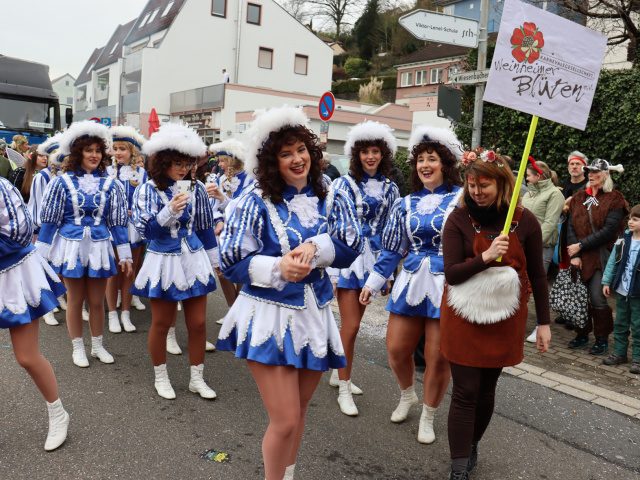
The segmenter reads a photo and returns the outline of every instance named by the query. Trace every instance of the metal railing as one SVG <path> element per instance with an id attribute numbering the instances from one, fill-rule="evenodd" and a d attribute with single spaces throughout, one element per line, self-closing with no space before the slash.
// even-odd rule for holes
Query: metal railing
<path id="1" fill-rule="evenodd" d="M 189 111 L 199 110 L 203 110 L 222 107 L 224 103 L 224 83 L 206 87 L 174 93 L 171 94 L 170 110 L 172 114 Z"/>
<path id="2" fill-rule="evenodd" d="M 140 92 L 133 92 L 122 97 L 122 114 L 131 113 L 135 113 L 139 112 L 140 108 Z"/>
<path id="3" fill-rule="evenodd" d="M 131 73 L 142 69 L 142 62 L 143 50 L 138 51 L 133 53 L 126 56 L 124 60 L 124 73 Z"/>
<path id="4" fill-rule="evenodd" d="M 102 107 L 95 109 L 84 111 L 76 112 L 74 115 L 74 121 L 87 120 L 95 117 L 98 118 L 111 118 L 112 122 L 116 117 L 116 105 L 110 106 Z"/>

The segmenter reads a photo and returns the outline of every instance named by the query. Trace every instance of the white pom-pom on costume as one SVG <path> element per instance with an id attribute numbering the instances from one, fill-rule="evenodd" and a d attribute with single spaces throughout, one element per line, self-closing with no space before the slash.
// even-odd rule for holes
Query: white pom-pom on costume
<path id="1" fill-rule="evenodd" d="M 140 149 L 144 144 L 146 140 L 136 129 L 130 126 L 120 125 L 122 126 L 114 126 L 110 128 L 110 133 L 112 142 L 121 141 L 132 143 Z"/>
<path id="2" fill-rule="evenodd" d="M 351 151 L 357 141 L 369 141 L 384 140 L 394 157 L 397 150 L 397 141 L 393 134 L 393 130 L 388 125 L 373 121 L 366 121 L 352 127 L 347 134 L 347 138 L 344 147 L 344 153 L 347 157 L 351 157 Z"/>
<path id="3" fill-rule="evenodd" d="M 288 127 L 292 127 L 301 126 L 310 130 L 310 120 L 303 111 L 301 107 L 286 106 L 271 108 L 267 110 L 261 109 L 254 112 L 255 119 L 245 134 L 245 172 L 252 178 L 257 178 L 254 171 L 258 165 L 257 155 L 271 132 L 277 132 Z"/>
<path id="4" fill-rule="evenodd" d="M 64 134 L 63 132 L 57 132 L 54 136 L 50 137 L 42 143 L 37 147 L 37 152 L 41 154 L 50 154 L 59 148 L 61 140 Z"/>
<path id="5" fill-rule="evenodd" d="M 235 139 L 229 139 L 222 142 L 217 143 L 213 144 L 209 147 L 209 152 L 216 154 L 224 154 L 232 157 L 240 161 L 244 161 L 244 145 L 239 141 Z"/>
<path id="6" fill-rule="evenodd" d="M 436 142 L 445 145 L 458 161 L 460 161 L 464 152 L 463 146 L 453 131 L 443 128 L 424 125 L 415 127 L 410 137 L 408 149 L 410 153 L 411 153 L 417 144 L 425 142 Z"/>
<path id="7" fill-rule="evenodd" d="M 502 321 L 513 315 L 518 309 L 520 302 L 520 280 L 517 272 L 511 267 L 490 267 L 458 285 L 448 285 L 447 294 L 447 304 L 453 308 L 456 313 L 471 323 L 482 324 L 490 324 Z"/>
<path id="8" fill-rule="evenodd" d="M 167 123 L 160 127 L 142 147 L 142 153 L 149 156 L 162 151 L 176 151 L 190 157 L 203 157 L 207 152 L 207 148 L 203 141 L 196 131 L 189 127 L 176 123 Z"/>
<path id="9" fill-rule="evenodd" d="M 103 140 L 108 151 L 110 146 L 110 140 L 109 129 L 105 125 L 88 120 L 78 122 L 74 122 L 66 131 L 62 136 L 60 142 L 60 149 L 65 155 L 69 155 L 72 145 L 78 138 L 85 137 L 96 137 Z"/>

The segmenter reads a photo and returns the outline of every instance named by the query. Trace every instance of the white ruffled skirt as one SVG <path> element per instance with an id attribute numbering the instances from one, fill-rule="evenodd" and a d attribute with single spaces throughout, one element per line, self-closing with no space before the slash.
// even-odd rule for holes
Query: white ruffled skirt
<path id="1" fill-rule="evenodd" d="M 49 260 L 55 272 L 63 277 L 78 278 L 85 276 L 96 278 L 109 278 L 117 273 L 114 251 L 110 239 L 93 241 L 88 233 L 80 240 L 73 240 L 65 238 L 56 233 L 53 239 L 49 252 Z"/>
<path id="2" fill-rule="evenodd" d="M 335 319 L 329 305 L 319 308 L 311 288 L 305 285 L 305 309 L 300 310 L 270 303 L 241 293 L 227 314 L 220 331 L 216 347 L 220 350 L 235 351 L 236 357 L 243 358 L 270 365 L 287 366 L 323 371 L 346 366 L 346 359 Z"/>
<path id="3" fill-rule="evenodd" d="M 348 268 L 344 268 L 339 270 L 340 273 L 338 281 L 338 288 L 357 289 L 362 288 L 365 284 L 367 279 L 375 264 L 379 255 L 379 252 L 372 252 L 369 241 L 365 241 L 363 251 Z"/>
<path id="4" fill-rule="evenodd" d="M 184 238 L 181 243 L 182 254 L 161 254 L 150 251 L 146 253 L 143 264 L 131 290 L 131 294 L 147 298 L 159 298 L 171 302 L 208 294 L 216 289 L 215 274 L 208 256 L 204 248 L 194 252 L 190 250 Z"/>

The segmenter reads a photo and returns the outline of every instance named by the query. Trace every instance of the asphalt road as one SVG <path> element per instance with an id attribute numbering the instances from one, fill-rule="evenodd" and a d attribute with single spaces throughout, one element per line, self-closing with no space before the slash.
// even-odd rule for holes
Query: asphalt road
<path id="1" fill-rule="evenodd" d="M 138 333 L 105 334 L 105 345 L 117 362 L 109 366 L 90 358 L 90 368 L 80 369 L 71 363 L 71 345 L 64 323 L 56 328 L 40 324 L 40 347 L 57 374 L 62 402 L 72 416 L 67 443 L 51 454 L 42 450 L 47 431 L 46 404 L 25 372 L 15 362 L 7 331 L 0 331 L 1 393 L 0 428 L 0 479 L 264 479 L 261 455 L 261 440 L 268 420 L 247 365 L 226 351 L 206 354 L 204 378 L 219 396 L 210 402 L 188 391 L 189 367 L 186 351 L 186 329 L 180 315 L 176 336 L 186 354 L 168 357 L 168 371 L 178 398 L 172 401 L 159 398 L 153 386 L 153 371 L 146 347 L 150 318 L 148 311 L 131 314 Z M 640 479 L 640 421 L 524 380 L 504 375 L 499 382 L 496 412 L 479 450 L 479 460 L 473 479 L 543 479 L 595 480 Z M 450 397 L 448 392 L 436 417 L 436 442 L 427 446 L 416 442 L 420 409 L 416 406 L 405 423 L 396 425 L 388 421 L 400 394 L 387 362 L 384 340 L 362 334 L 358 340 L 353 379 L 366 393 L 355 399 L 361 414 L 356 418 L 341 415 L 336 401 L 337 391 L 329 386 L 326 373 L 313 398 L 296 467 L 296 479 L 446 479 L 450 465 L 446 428 Z M 227 311 L 221 294 L 214 292 L 208 299 L 208 339 L 214 340 L 219 326 L 214 322 Z M 225 453 L 226 462 L 197 458 L 206 450 Z M 89 353 L 90 336 L 85 322 L 84 340 Z"/>

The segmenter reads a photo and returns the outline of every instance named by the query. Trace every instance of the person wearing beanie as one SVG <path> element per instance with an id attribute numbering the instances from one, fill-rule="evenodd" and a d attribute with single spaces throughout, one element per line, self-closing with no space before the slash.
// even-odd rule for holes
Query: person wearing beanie
<path id="1" fill-rule="evenodd" d="M 341 319 L 341 337 L 347 360 L 347 366 L 338 372 L 332 372 L 329 385 L 339 387 L 338 402 L 341 411 L 346 415 L 357 416 L 358 410 L 351 394 L 362 394 L 361 390 L 351 382 L 351 376 L 354 356 L 355 342 L 366 307 L 359 303 L 360 294 L 381 250 L 382 230 L 387 222 L 392 205 L 399 196 L 398 188 L 388 177 L 397 147 L 393 131 L 389 126 L 373 121 L 366 121 L 352 127 L 347 135 L 344 152 L 350 159 L 349 173 L 333 181 L 332 188 L 349 197 L 354 203 L 364 238 L 364 251 L 348 268 L 328 270 L 337 296 Z M 390 285 L 388 282 L 381 290 L 383 295 L 387 294 Z"/>
<path id="2" fill-rule="evenodd" d="M 56 378 L 50 364 L 41 354 L 38 348 L 38 319 L 55 308 L 58 303 L 56 299 L 64 293 L 65 288 L 46 261 L 41 257 L 32 244 L 33 225 L 20 193 L 4 177 L 0 179 L 0 252 L 0 328 L 9 329 L 14 354 L 19 364 L 24 367 L 47 402 L 49 417 L 49 431 L 44 447 L 48 452 L 57 448 L 66 440 L 69 417 L 60 400 Z"/>
<path id="3" fill-rule="evenodd" d="M 128 224 L 128 235 L 131 248 L 134 273 L 140 264 L 144 247 L 144 242 L 135 228 L 131 217 L 133 198 L 136 187 L 147 181 L 147 172 L 142 168 L 138 167 L 135 161 L 145 140 L 133 127 L 125 126 L 115 126 L 110 128 L 110 134 L 112 143 L 111 150 L 114 161 L 107 169 L 107 174 L 116 179 L 122 184 L 127 200 Z M 110 333 L 120 333 L 122 329 L 120 320 L 126 332 L 135 332 L 136 328 L 131 321 L 130 314 L 131 307 L 134 303 L 132 294 L 130 292 L 134 279 L 133 275 L 125 276 L 120 269 L 117 274 L 109 278 L 107 285 L 106 297 L 108 309 L 108 324 Z M 143 311 L 146 307 L 136 296 L 136 308 Z M 121 319 L 118 318 L 117 307 L 119 303 L 122 308 Z"/>
<path id="4" fill-rule="evenodd" d="M 46 189 L 42 203 L 41 227 L 36 246 L 43 257 L 49 261 L 54 271 L 63 277 L 67 288 L 67 301 L 66 320 L 73 347 L 73 363 L 80 367 L 89 367 L 82 336 L 82 310 L 85 298 L 89 305 L 89 325 L 91 333 L 91 356 L 106 364 L 114 363 L 114 357 L 103 347 L 104 313 L 104 301 L 107 279 L 118 272 L 112 242 L 116 247 L 120 265 L 127 276 L 132 274 L 132 258 L 127 232 L 128 217 L 123 186 L 105 172 L 109 162 L 107 151 L 110 140 L 108 127 L 91 121 L 80 121 L 72 124 L 60 139 L 60 149 L 66 157 L 61 169 L 62 173 L 53 178 Z"/>
<path id="5" fill-rule="evenodd" d="M 219 262 L 217 244 L 215 239 L 213 212 L 205 186 L 192 176 L 191 180 L 183 180 L 195 166 L 197 159 L 206 155 L 206 147 L 194 129 L 175 123 L 169 123 L 160 127 L 142 147 L 142 153 L 149 156 L 149 180 L 136 188 L 133 200 L 133 219 L 135 227 L 143 240 L 149 243 L 143 263 L 131 289 L 131 294 L 150 299 L 152 318 L 148 344 L 155 377 L 154 386 L 159 396 L 172 400 L 177 397 L 170 383 L 166 364 L 167 348 L 167 336 L 177 312 L 178 302 L 182 302 L 188 334 L 188 348 L 190 368 L 189 390 L 206 399 L 215 399 L 217 393 L 206 384 L 203 376 L 206 338 L 206 295 L 216 289 L 215 272 Z"/>
<path id="6" fill-rule="evenodd" d="M 340 192 L 328 188 L 322 174 L 322 151 L 317 137 L 309 128 L 310 120 L 301 109 L 287 106 L 260 112 L 245 135 L 245 171 L 256 178 L 256 186 L 242 196 L 230 213 L 221 250 L 222 273 L 232 282 L 243 284 L 242 291 L 225 317 L 216 346 L 218 350 L 234 351 L 236 357 L 246 359 L 269 416 L 269 425 L 261 442 L 266 480 L 292 479 L 309 403 L 324 371 L 346 365 L 345 355 L 330 304 L 333 296 L 331 283 L 324 270 L 330 266 L 340 268 L 349 266 L 362 250 L 362 236 L 353 203 Z"/>

